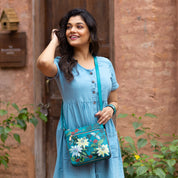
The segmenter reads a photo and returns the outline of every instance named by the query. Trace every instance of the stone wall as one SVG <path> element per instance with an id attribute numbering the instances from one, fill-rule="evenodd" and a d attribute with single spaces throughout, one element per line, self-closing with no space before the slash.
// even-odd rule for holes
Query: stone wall
<path id="1" fill-rule="evenodd" d="M 148 112 L 157 115 L 158 119 L 147 119 L 146 124 L 156 132 L 161 133 L 177 133 L 178 105 L 178 90 L 177 85 L 178 81 L 177 74 L 178 67 L 177 60 L 177 14 L 177 0 L 163 0 L 159 1 L 155 0 L 115 0 L 115 56 L 117 76 L 120 84 L 119 95 L 120 113 L 134 113 L 140 116 Z M 132 133 L 131 119 L 121 119 L 117 121 L 117 128 L 124 136 Z"/>
<path id="2" fill-rule="evenodd" d="M 19 28 L 19 32 L 26 32 L 27 38 L 27 62 L 26 67 L 14 69 L 15 68 L 3 69 L 0 68 L 1 83 L 0 81 L 0 100 L 14 102 L 21 106 L 24 105 L 33 104 L 33 62 L 33 57 L 32 24 L 32 0 L 0 0 L 0 14 L 4 8 L 14 8 L 17 14 L 20 21 Z M 33 126 L 28 126 L 27 131 L 23 132 L 18 132 L 21 136 L 21 146 L 17 146 L 16 142 L 11 140 L 10 143 L 12 146 L 16 147 L 10 151 L 10 161 L 9 168 L 6 170 L 0 166 L 0 178 L 28 178 L 26 177 L 35 178 L 34 153 L 34 130 Z"/>

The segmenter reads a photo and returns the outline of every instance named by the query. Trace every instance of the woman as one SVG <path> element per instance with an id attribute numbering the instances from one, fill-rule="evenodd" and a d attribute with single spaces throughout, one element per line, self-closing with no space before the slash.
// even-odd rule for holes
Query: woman
<path id="1" fill-rule="evenodd" d="M 66 146 L 66 142 L 62 128 L 60 119 L 57 130 L 57 156 L 56 165 L 54 173 L 54 178 L 113 178 L 124 178 L 120 149 L 116 131 L 112 119 L 111 119 L 118 107 L 117 100 L 117 89 L 119 85 L 117 83 L 113 67 L 110 61 L 103 57 L 97 57 L 100 73 L 102 91 L 103 105 L 104 107 L 102 111 L 99 111 L 99 106 L 96 81 L 96 77 L 94 61 L 94 56 L 96 56 L 99 48 L 98 43 L 96 23 L 90 13 L 83 9 L 74 9 L 66 13 L 68 14 L 61 19 L 59 30 L 53 29 L 51 40 L 49 44 L 39 57 L 36 64 L 43 74 L 51 78 L 55 78 L 63 99 L 63 109 L 65 121 L 68 128 L 72 129 L 93 124 L 97 122 L 105 125 L 107 134 L 109 140 L 111 151 L 111 158 L 108 160 L 104 160 L 84 166 L 78 167 L 72 166 L 69 159 L 69 154 Z M 61 57 L 54 57 L 55 51 L 58 45 Z"/>

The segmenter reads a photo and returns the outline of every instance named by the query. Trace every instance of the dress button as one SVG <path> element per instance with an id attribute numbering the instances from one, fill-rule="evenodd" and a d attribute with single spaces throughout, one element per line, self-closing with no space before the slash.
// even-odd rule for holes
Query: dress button
<path id="1" fill-rule="evenodd" d="M 94 101 L 93 104 L 96 104 L 96 101 Z"/>
<path id="2" fill-rule="evenodd" d="M 92 82 L 93 83 L 95 83 L 94 79 Z"/>
<path id="3" fill-rule="evenodd" d="M 90 75 L 94 74 L 92 73 L 94 72 L 90 72 Z"/>
<path id="4" fill-rule="evenodd" d="M 93 94 L 95 94 L 95 91 L 93 91 Z"/>

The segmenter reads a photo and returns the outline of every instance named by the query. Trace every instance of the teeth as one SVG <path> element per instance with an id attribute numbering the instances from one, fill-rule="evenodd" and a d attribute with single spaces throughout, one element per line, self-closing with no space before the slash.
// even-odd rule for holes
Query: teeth
<path id="1" fill-rule="evenodd" d="M 70 38 L 71 40 L 75 40 L 79 37 L 77 36 L 71 36 Z"/>

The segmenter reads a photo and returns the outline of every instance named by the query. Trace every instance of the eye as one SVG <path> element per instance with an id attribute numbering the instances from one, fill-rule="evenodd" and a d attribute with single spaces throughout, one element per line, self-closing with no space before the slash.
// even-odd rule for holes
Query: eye
<path id="1" fill-rule="evenodd" d="M 69 25 L 68 24 L 66 29 L 71 29 L 71 26 Z"/>
<path id="2" fill-rule="evenodd" d="M 77 25 L 78 30 L 79 29 L 82 29 L 84 27 L 81 25 Z"/>

